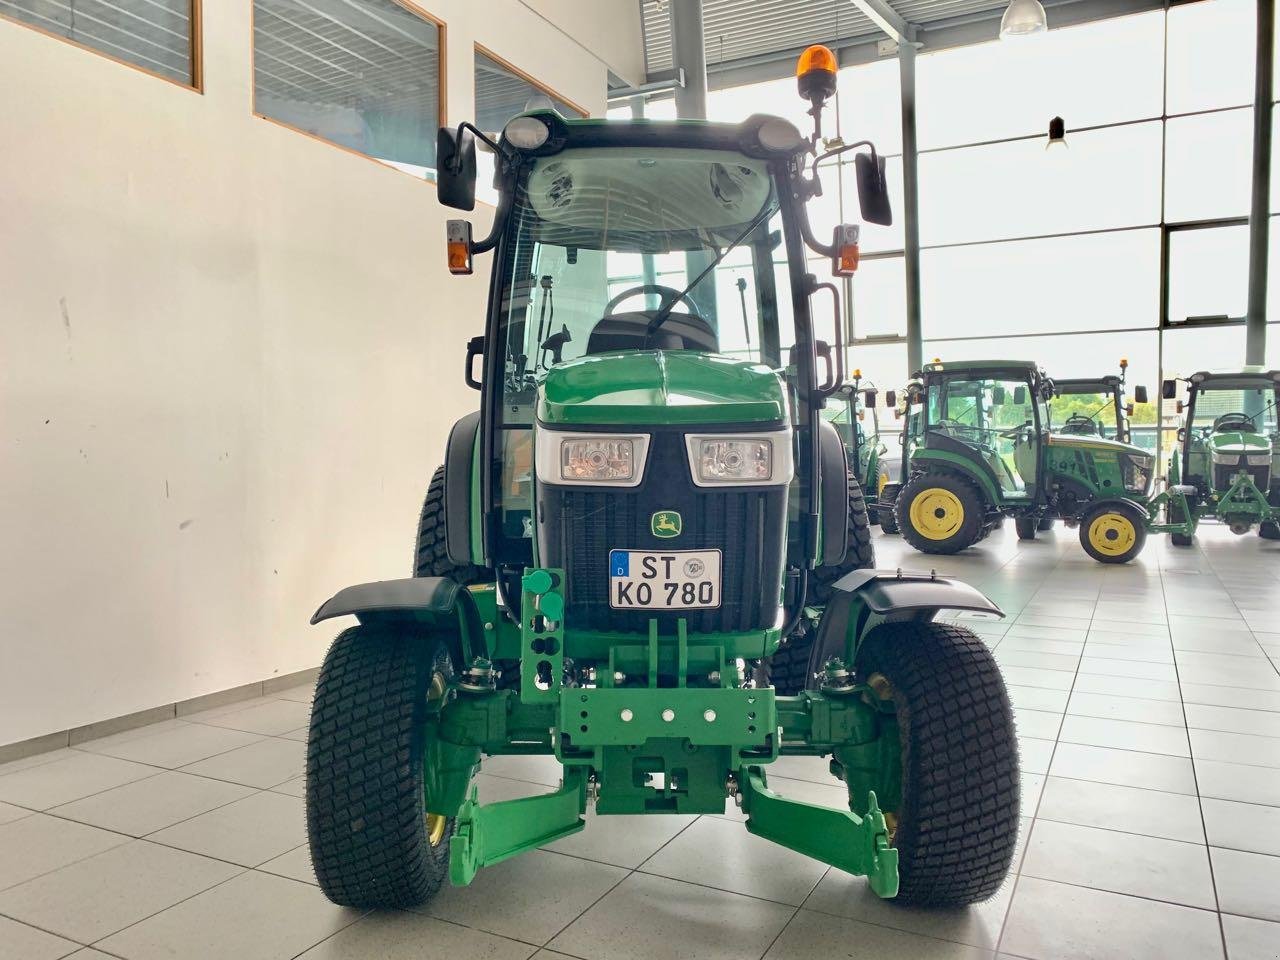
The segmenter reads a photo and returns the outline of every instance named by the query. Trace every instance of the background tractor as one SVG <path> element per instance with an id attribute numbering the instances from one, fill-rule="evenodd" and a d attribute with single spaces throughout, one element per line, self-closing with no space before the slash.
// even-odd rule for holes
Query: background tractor
<path id="1" fill-rule="evenodd" d="M 1062 434 L 1100 437 L 1137 445 L 1154 452 L 1156 444 L 1155 409 L 1147 409 L 1148 393 L 1144 385 L 1134 386 L 1132 400 L 1126 397 L 1127 359 L 1120 359 L 1120 375 L 1108 375 L 1098 378 L 1053 378 L 1054 394 L 1048 403 L 1053 432 Z M 1133 418 L 1139 414 L 1138 405 L 1143 405 L 1142 416 L 1149 416 L 1151 431 L 1135 435 L 1132 425 Z"/>
<path id="2" fill-rule="evenodd" d="M 1187 401 L 1177 400 L 1177 412 L 1184 415 L 1178 434 L 1178 445 L 1169 458 L 1168 489 L 1163 496 L 1166 526 L 1175 545 L 1190 546 L 1199 521 L 1217 519 L 1238 535 L 1256 528 L 1263 539 L 1280 539 L 1280 431 L 1277 427 L 1277 401 L 1280 397 L 1280 372 L 1251 367 L 1229 372 L 1198 372 L 1187 379 Z M 1177 380 L 1165 380 L 1161 388 L 1164 400 L 1177 399 Z"/>
<path id="3" fill-rule="evenodd" d="M 1081 545 L 1093 558 L 1106 563 L 1126 562 L 1136 556 L 1145 541 L 1154 456 L 1136 447 L 1100 437 L 1050 432 L 1048 406 L 1055 386 L 1034 363 L 1025 361 L 976 361 L 964 363 L 930 363 L 909 387 L 907 479 L 896 498 L 895 518 L 905 540 L 926 553 L 951 554 L 982 540 L 1006 515 L 1014 517 L 1019 539 L 1033 539 L 1041 524 L 1057 518 L 1080 528 Z"/>
<path id="4" fill-rule="evenodd" d="M 845 447 L 851 473 L 862 489 L 871 524 L 878 523 L 877 499 L 880 489 L 889 478 L 889 473 L 881 465 L 888 450 L 881 436 L 877 407 L 878 393 L 874 385 L 862 380 L 861 371 L 855 369 L 851 380 L 845 383 L 827 403 L 823 414 L 837 431 Z"/>
<path id="5" fill-rule="evenodd" d="M 552 111 L 517 116 L 493 144 L 501 197 L 490 236 L 475 241 L 463 220 L 449 223 L 450 267 L 466 273 L 476 253 L 494 251 L 486 332 L 468 346 L 466 380 L 480 391 L 480 410 L 456 424 L 421 517 L 415 578 L 351 586 L 324 603 L 312 621 L 356 615 L 328 652 L 317 685 L 309 736 L 306 799 L 310 851 L 320 887 L 333 902 L 371 908 L 422 903 L 444 883 L 469 884 L 479 869 L 583 829 L 585 813 L 645 815 L 723 813 L 730 798 L 743 808 L 747 831 L 868 879 L 876 894 L 914 904 L 962 905 L 990 897 L 1011 865 L 1018 824 L 1019 774 L 1011 707 L 995 659 L 972 632 L 934 620 L 940 609 L 999 610 L 972 587 L 940 577 L 870 571 L 866 510 L 837 432 L 821 414 L 844 380 L 837 289 L 806 272 L 806 247 L 846 274 L 856 263 L 856 226 L 839 226 L 829 244 L 814 238 L 803 204 L 818 193 L 817 161 L 840 150 L 866 148 L 855 159 L 864 219 L 888 222 L 883 160 L 865 143 L 823 152 L 786 120 L 758 115 L 740 123 L 567 120 Z M 484 754 L 553 755 L 564 767 L 560 787 L 540 796 L 480 804 L 472 779 Z M 826 756 L 847 787 L 848 805 L 830 809 L 770 791 L 766 769 L 784 755 Z M 468 125 L 440 133 L 439 198 L 466 210 L 474 203 L 476 129 Z M 791 696 L 748 682 L 746 664 L 767 661 L 802 622 L 812 628 L 805 688 Z M 815 119 L 835 87 L 835 55 L 820 46 L 802 56 L 799 84 Z"/>

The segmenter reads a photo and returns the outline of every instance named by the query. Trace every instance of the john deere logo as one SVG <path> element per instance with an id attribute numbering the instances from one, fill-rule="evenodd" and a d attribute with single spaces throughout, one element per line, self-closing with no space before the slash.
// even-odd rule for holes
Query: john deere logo
<path id="1" fill-rule="evenodd" d="M 651 518 L 651 531 L 654 536 L 661 538 L 672 538 L 680 535 L 682 531 L 682 519 L 680 514 L 675 511 L 666 510 L 655 512 Z"/>

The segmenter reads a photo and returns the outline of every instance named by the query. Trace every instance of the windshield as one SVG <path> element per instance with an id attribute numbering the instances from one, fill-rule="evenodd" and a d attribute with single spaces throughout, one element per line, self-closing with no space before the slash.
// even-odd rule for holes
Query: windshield
<path id="1" fill-rule="evenodd" d="M 1054 396 L 1049 402 L 1049 410 L 1053 431 L 1060 433 L 1095 436 L 1117 440 L 1117 411 L 1114 394 L 1109 391 L 1090 392 L 1070 393 Z"/>
<path id="2" fill-rule="evenodd" d="M 1275 384 L 1264 381 L 1258 385 L 1242 384 L 1238 386 L 1207 386 L 1195 392 L 1191 425 L 1196 431 L 1209 432 L 1216 430 L 1240 430 L 1277 436 L 1277 396 L 1280 390 Z"/>
<path id="3" fill-rule="evenodd" d="M 504 422 L 508 425 L 529 425 L 535 389 L 550 367 L 589 354 L 648 349 L 706 351 L 783 368 L 785 351 L 794 341 L 790 291 L 776 190 L 766 162 L 715 149 L 571 149 L 533 162 L 515 192 L 502 314 L 505 331 Z"/>

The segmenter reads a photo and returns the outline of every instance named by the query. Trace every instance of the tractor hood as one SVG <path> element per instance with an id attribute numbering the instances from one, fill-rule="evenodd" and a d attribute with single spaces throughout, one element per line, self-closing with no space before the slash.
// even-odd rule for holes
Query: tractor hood
<path id="1" fill-rule="evenodd" d="M 1210 454 L 1218 456 L 1236 456 L 1247 454 L 1271 453 L 1271 443 L 1268 437 L 1250 432 L 1229 431 L 1212 434 L 1205 442 Z"/>
<path id="2" fill-rule="evenodd" d="M 780 424 L 788 418 L 786 391 L 778 373 L 762 365 L 694 351 L 638 351 L 592 355 L 568 361 L 550 368 L 539 391 L 538 419 L 550 426 L 625 425 L 667 425 L 725 423 L 742 424 Z"/>
<path id="3" fill-rule="evenodd" d="M 1100 437 L 1083 435 L 1051 433 L 1046 440 L 1050 446 L 1103 451 L 1121 452 L 1141 457 L 1153 458 L 1150 452 L 1140 447 Z"/>

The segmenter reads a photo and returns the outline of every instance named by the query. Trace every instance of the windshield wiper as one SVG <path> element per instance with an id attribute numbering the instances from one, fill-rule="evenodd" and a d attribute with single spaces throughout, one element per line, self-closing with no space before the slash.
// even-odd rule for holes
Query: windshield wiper
<path id="1" fill-rule="evenodd" d="M 725 258 L 734 249 L 773 212 L 767 203 L 762 209 L 748 224 L 744 230 L 709 263 L 679 294 L 658 310 L 646 328 L 646 337 L 651 336 L 669 317 L 676 304 L 682 301 L 688 293 L 712 272 Z"/>

